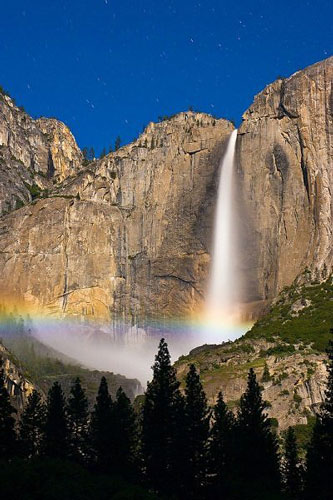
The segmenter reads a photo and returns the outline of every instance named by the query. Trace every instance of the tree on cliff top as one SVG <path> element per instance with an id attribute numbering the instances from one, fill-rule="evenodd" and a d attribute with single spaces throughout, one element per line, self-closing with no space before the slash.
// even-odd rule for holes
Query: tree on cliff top
<path id="1" fill-rule="evenodd" d="M 121 140 L 120 136 L 117 136 L 115 142 L 114 149 L 116 152 L 119 148 L 120 150 L 121 144 Z"/>

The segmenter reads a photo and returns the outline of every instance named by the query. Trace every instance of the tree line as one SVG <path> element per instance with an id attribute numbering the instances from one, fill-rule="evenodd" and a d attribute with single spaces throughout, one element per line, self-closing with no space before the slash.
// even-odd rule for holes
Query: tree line
<path id="1" fill-rule="evenodd" d="M 86 165 L 95 160 L 96 158 L 95 154 L 95 150 L 93 147 L 89 147 L 85 146 L 82 150 L 84 164 Z M 114 146 L 110 145 L 109 146 L 108 151 L 104 146 L 99 156 L 100 159 L 104 158 L 107 154 L 112 152 L 114 151 L 116 152 L 121 146 L 121 137 L 117 136 L 114 143 Z"/>
<path id="2" fill-rule="evenodd" d="M 253 369 L 249 371 L 246 392 L 241 396 L 238 412 L 234 413 L 228 408 L 220 391 L 214 408 L 209 407 L 195 366 L 191 363 L 185 381 L 185 390 L 181 391 L 166 343 L 162 338 L 153 367 L 153 377 L 147 388 L 141 408 L 136 411 L 122 388 L 118 389 L 115 399 L 111 398 L 106 379 L 102 377 L 94 406 L 90 412 L 87 398 L 79 379 L 74 380 L 67 401 L 58 381 L 53 384 L 45 401 L 35 389 L 29 396 L 25 407 L 18 419 L 13 418 L 16 411 L 12 405 L 6 389 L 4 371 L 0 376 L 0 461 L 17 468 L 41 460 L 51 460 L 50 467 L 54 467 L 54 460 L 78 465 L 95 477 L 120 477 L 131 483 L 143 485 L 148 496 L 136 493 L 124 498 L 154 498 L 198 500 L 207 499 L 239 500 L 244 499 L 293 499 L 297 500 L 318 498 L 325 500 L 331 498 L 331 475 L 333 468 L 333 340 L 329 343 L 328 380 L 325 402 L 318 413 L 305 463 L 300 462 L 293 428 L 288 429 L 283 446 L 279 446 L 278 439 L 265 412 L 266 404 L 262 398 L 261 389 Z M 95 493 L 95 498 L 111 498 L 102 496 Z M 49 494 L 48 498 L 58 498 Z"/>

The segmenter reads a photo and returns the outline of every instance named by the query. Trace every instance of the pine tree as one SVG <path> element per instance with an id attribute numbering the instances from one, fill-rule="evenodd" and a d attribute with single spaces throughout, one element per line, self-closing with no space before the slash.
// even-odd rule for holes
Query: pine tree
<path id="1" fill-rule="evenodd" d="M 128 477 L 133 477 L 135 470 L 135 466 L 137 446 L 136 432 L 137 430 L 135 413 L 129 399 L 120 386 L 117 392 L 113 410 L 114 434 L 114 452 L 113 469 L 122 475 Z"/>
<path id="2" fill-rule="evenodd" d="M 82 150 L 83 157 L 84 163 L 85 164 L 89 163 L 89 152 L 88 147 L 84 147 Z"/>
<path id="3" fill-rule="evenodd" d="M 57 458 L 67 458 L 69 455 L 69 430 L 65 398 L 61 386 L 58 382 L 55 382 L 48 393 L 44 441 L 44 452 L 48 457 Z"/>
<path id="4" fill-rule="evenodd" d="M 99 470 L 108 471 L 114 455 L 114 440 L 113 403 L 108 390 L 108 385 L 105 377 L 102 376 L 95 405 L 91 416 L 90 431 L 90 439 L 92 450 L 92 458 Z"/>
<path id="5" fill-rule="evenodd" d="M 308 449 L 307 456 L 306 489 L 306 498 L 310 499 L 317 498 L 321 500 L 327 500 L 331 498 L 332 494 L 332 479 L 331 477 L 333 469 L 333 340 L 331 339 L 327 350 L 328 358 L 328 367 L 327 365 L 328 375 L 327 388 L 325 394 L 325 400 L 319 413 L 316 417 L 316 422 L 314 427 L 311 441 Z M 329 331 L 333 334 L 333 328 Z"/>
<path id="6" fill-rule="evenodd" d="M 46 412 L 46 408 L 37 390 L 34 390 L 29 396 L 19 423 L 19 435 L 21 452 L 24 457 L 30 458 L 41 454 L 44 434 Z"/>
<path id="7" fill-rule="evenodd" d="M 89 151 L 89 155 L 88 157 L 90 161 L 93 161 L 95 158 L 95 151 L 93 147 L 90 147 Z"/>
<path id="8" fill-rule="evenodd" d="M 156 491 L 171 494 L 175 492 L 180 486 L 178 481 L 179 475 L 179 469 L 178 465 L 182 462 L 181 457 L 183 453 L 179 438 L 182 433 L 181 418 L 183 414 L 183 408 L 184 402 L 179 390 L 179 382 L 177 381 L 175 369 L 171 365 L 170 356 L 166 342 L 163 338 L 160 343 L 153 367 L 153 380 L 148 384 L 143 409 L 142 434 L 142 450 L 146 477 Z"/>
<path id="9" fill-rule="evenodd" d="M 120 150 L 121 144 L 121 139 L 119 135 L 116 138 L 114 148 L 114 149 L 116 152 L 119 148 Z"/>
<path id="10" fill-rule="evenodd" d="M 233 414 L 227 407 L 223 399 L 222 392 L 219 392 L 213 414 L 213 422 L 210 434 L 209 459 L 211 480 L 212 498 L 218 498 L 219 495 L 228 498 L 232 490 L 236 485 L 233 479 L 235 467 L 237 468 L 235 442 L 235 418 Z"/>
<path id="11" fill-rule="evenodd" d="M 88 422 L 88 401 L 80 382 L 80 378 L 76 378 L 71 388 L 67 408 L 70 433 L 70 456 L 80 462 L 85 460 L 87 453 Z"/>
<path id="12" fill-rule="evenodd" d="M 185 412 L 187 427 L 187 441 L 186 446 L 187 454 L 185 468 L 185 488 L 187 498 L 202 498 L 203 491 L 206 484 L 207 468 L 207 449 L 209 430 L 210 413 L 208 409 L 206 397 L 201 384 L 199 376 L 194 365 L 191 364 L 186 378 L 185 397 Z"/>
<path id="13" fill-rule="evenodd" d="M 261 396 L 261 389 L 257 383 L 256 376 L 252 367 L 249 372 L 246 392 L 241 397 L 237 421 L 238 451 L 238 496 L 235 498 L 243 498 L 245 492 L 248 499 L 252 499 L 266 498 L 279 492 L 280 486 L 278 451 L 277 439 L 272 433 L 269 420 L 265 411 L 266 405 Z"/>
<path id="14" fill-rule="evenodd" d="M 295 433 L 292 427 L 289 427 L 286 434 L 285 443 L 285 454 L 283 468 L 283 474 L 285 489 L 288 495 L 292 499 L 296 499 L 300 498 L 301 492 L 301 474 L 300 465 L 298 457 L 297 445 Z"/>
<path id="15" fill-rule="evenodd" d="M 104 147 L 101 152 L 100 155 L 100 159 L 104 158 L 106 155 L 106 148 Z"/>
<path id="16" fill-rule="evenodd" d="M 267 382 L 272 379 L 271 378 L 270 373 L 268 368 L 267 363 L 265 363 L 262 377 L 262 382 Z"/>
<path id="17" fill-rule="evenodd" d="M 12 406 L 10 402 L 10 398 L 7 390 L 5 386 L 5 377 L 4 372 L 2 369 L 0 372 L 0 460 L 10 460 L 15 455 L 16 449 L 15 419 L 12 415 L 16 413 L 16 409 Z M 1 359 L 0 362 L 1 365 Z"/>

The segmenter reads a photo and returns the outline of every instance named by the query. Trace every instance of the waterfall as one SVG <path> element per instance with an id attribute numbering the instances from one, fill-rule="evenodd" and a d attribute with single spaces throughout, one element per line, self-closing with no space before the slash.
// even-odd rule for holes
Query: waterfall
<path id="1" fill-rule="evenodd" d="M 234 312 L 236 285 L 234 260 L 235 252 L 235 246 L 234 235 L 235 229 L 235 221 L 233 215 L 233 174 L 234 158 L 237 136 L 237 129 L 232 132 L 229 139 L 226 151 L 220 163 L 219 170 L 219 180 L 213 239 L 212 257 L 209 287 L 206 302 L 206 314 L 209 321 L 214 322 L 231 318 Z"/>

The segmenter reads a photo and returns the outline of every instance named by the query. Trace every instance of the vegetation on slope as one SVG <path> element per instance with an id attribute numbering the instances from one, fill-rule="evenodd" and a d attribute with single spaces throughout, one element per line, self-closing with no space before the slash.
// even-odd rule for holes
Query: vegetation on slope
<path id="1" fill-rule="evenodd" d="M 296 344 L 302 342 L 308 344 L 312 344 L 312 347 L 320 351 L 324 351 L 327 347 L 329 339 L 329 331 L 333 324 L 333 278 L 331 275 L 327 280 L 321 283 L 308 283 L 301 285 L 294 284 L 293 286 L 283 291 L 268 313 L 263 318 L 256 322 L 252 328 L 245 336 L 245 338 L 264 338 L 269 341 L 274 341 L 277 337 L 285 342 L 292 344 Z"/>

